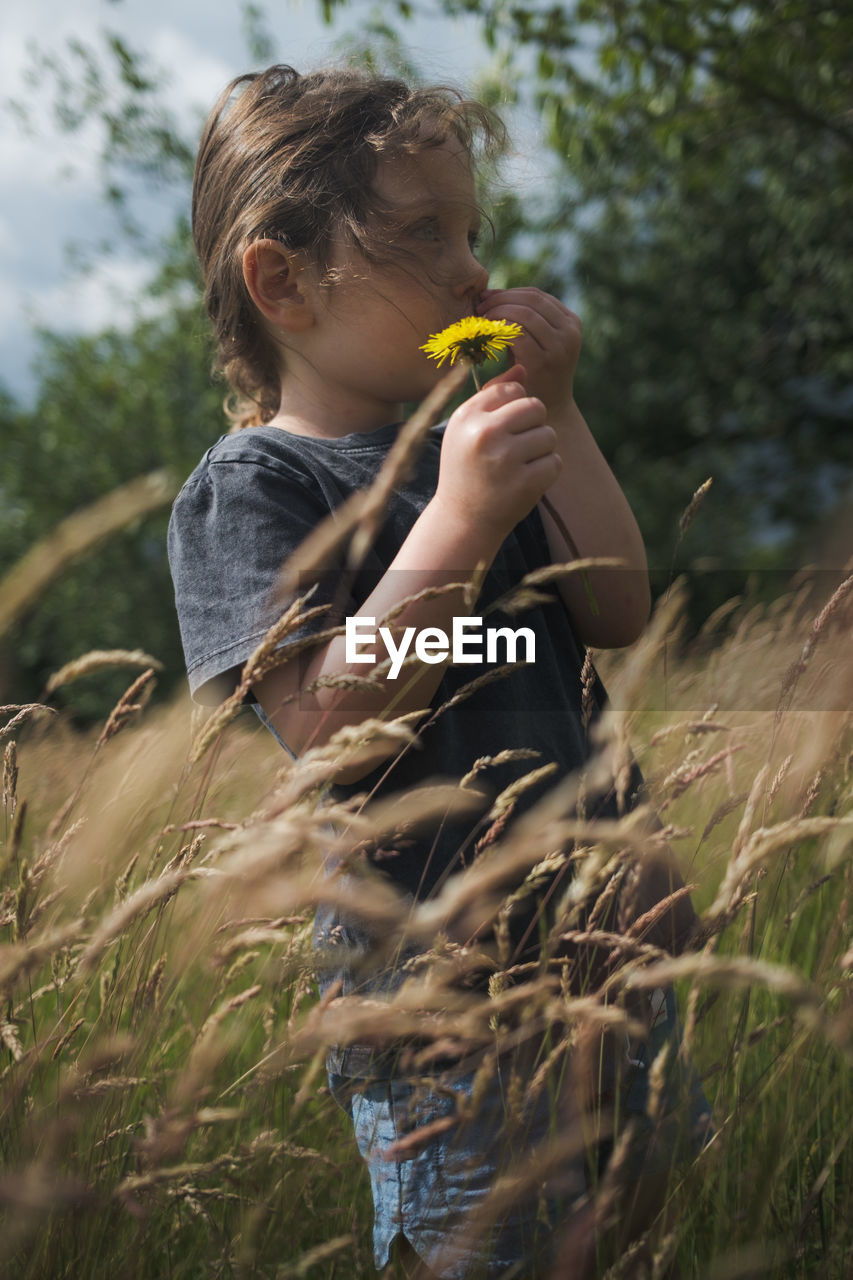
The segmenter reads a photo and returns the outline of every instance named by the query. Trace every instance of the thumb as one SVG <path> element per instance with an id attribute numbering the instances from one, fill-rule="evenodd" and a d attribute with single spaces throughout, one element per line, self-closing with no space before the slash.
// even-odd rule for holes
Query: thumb
<path id="1" fill-rule="evenodd" d="M 483 389 L 489 386 L 507 382 L 517 382 L 526 387 L 527 381 L 527 372 L 524 366 L 517 362 L 508 368 L 492 378 L 487 382 L 483 384 Z"/>

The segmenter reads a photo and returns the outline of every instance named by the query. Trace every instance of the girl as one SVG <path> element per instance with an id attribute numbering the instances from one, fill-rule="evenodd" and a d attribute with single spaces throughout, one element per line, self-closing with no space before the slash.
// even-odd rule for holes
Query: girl
<path id="1" fill-rule="evenodd" d="M 581 342 L 580 320 L 561 303 L 535 288 L 491 289 L 477 252 L 483 220 L 476 193 L 476 164 L 496 158 L 504 142 L 502 126 L 486 108 L 450 90 L 412 88 L 398 81 L 341 69 L 300 75 L 287 66 L 235 79 L 215 105 L 201 137 L 193 190 L 193 230 L 221 367 L 237 396 L 230 409 L 236 427 L 208 451 L 174 503 L 168 546 L 191 690 L 199 701 L 216 702 L 233 688 L 241 667 L 282 610 L 272 591 L 283 562 L 349 495 L 372 484 L 398 435 L 405 403 L 424 399 L 441 375 L 421 349 L 430 335 L 470 315 L 520 324 L 513 365 L 429 431 L 412 477 L 390 498 L 374 543 L 355 570 L 334 563 L 309 603 L 334 607 L 287 636 L 286 645 L 323 633 L 307 659 L 283 662 L 258 682 L 249 696 L 260 718 L 294 757 L 346 725 L 438 708 L 495 661 L 476 667 L 421 659 L 408 681 L 379 679 L 368 689 L 317 684 L 318 677 L 379 672 L 379 652 L 356 664 L 348 659 L 345 635 L 327 631 L 343 618 L 382 621 L 397 605 L 393 630 L 436 628 L 450 636 L 480 561 L 488 568 L 476 601 L 480 613 L 534 568 L 573 558 L 542 498 L 546 495 L 584 556 L 618 557 L 625 569 L 590 573 L 595 613 L 577 574 L 562 577 L 555 593 L 523 614 L 536 642 L 535 657 L 419 725 L 418 750 L 386 749 L 383 760 L 343 757 L 332 789 L 334 796 L 397 794 L 437 776 L 457 782 L 476 765 L 484 805 L 537 764 L 553 764 L 552 775 L 520 792 L 509 825 L 589 758 L 588 713 L 603 695 L 582 647 L 623 647 L 640 635 L 650 609 L 644 545 L 629 506 L 574 402 L 573 379 Z M 329 1054 L 330 1087 L 350 1115 L 374 1186 L 376 1267 L 398 1252 L 407 1274 L 521 1276 L 547 1266 L 560 1197 L 582 1203 L 586 1187 L 581 1154 L 567 1154 L 539 1213 L 536 1198 L 507 1205 L 490 1231 L 476 1229 L 485 1199 L 513 1149 L 530 1150 L 549 1133 L 545 1090 L 525 1097 L 519 1072 L 536 1068 L 538 1049 L 500 1056 L 490 1083 L 473 1059 L 432 1060 L 427 1085 L 407 1077 L 395 1055 L 349 1044 Z M 401 834 L 392 848 L 366 851 L 375 873 L 413 904 L 434 895 L 470 856 L 477 822 L 448 816 L 435 831 Z M 329 910 L 316 920 L 327 984 L 362 993 L 398 986 L 406 970 L 381 963 L 379 942 L 352 916 Z M 509 963 L 532 957 L 543 903 L 510 918 Z M 683 943 L 694 918 L 684 897 L 659 925 L 657 939 L 674 949 Z M 577 1275 L 590 1265 L 590 1237 L 580 1213 L 572 1236 Z M 668 992 L 655 1029 L 658 1037 L 678 1033 Z M 642 1078 L 653 1039 L 631 1051 Z M 420 1128 L 425 1141 L 389 1150 L 402 1136 Z M 597 811 L 616 814 L 614 796 L 604 794 Z M 668 869 L 656 892 L 665 897 L 676 874 Z"/>

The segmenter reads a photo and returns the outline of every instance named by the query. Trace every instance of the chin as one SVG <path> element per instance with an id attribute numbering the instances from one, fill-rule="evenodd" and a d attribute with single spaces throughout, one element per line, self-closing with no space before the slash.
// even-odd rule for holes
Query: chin
<path id="1" fill-rule="evenodd" d="M 414 381 L 403 390 L 399 401 L 405 406 L 418 405 L 435 387 L 441 379 L 442 371 L 438 371 L 437 376 L 428 375 L 424 378 Z"/>

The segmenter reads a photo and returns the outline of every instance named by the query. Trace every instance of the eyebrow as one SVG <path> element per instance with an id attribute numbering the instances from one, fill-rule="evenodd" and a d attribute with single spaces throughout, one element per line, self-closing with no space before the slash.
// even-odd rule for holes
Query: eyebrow
<path id="1" fill-rule="evenodd" d="M 396 202 L 386 201 L 389 213 L 402 217 L 408 217 L 417 215 L 426 216 L 447 211 L 467 210 L 476 217 L 478 224 L 483 222 L 483 212 L 478 203 L 465 200 L 446 197 L 437 197 L 431 195 L 425 199 L 418 199 L 410 201 Z"/>

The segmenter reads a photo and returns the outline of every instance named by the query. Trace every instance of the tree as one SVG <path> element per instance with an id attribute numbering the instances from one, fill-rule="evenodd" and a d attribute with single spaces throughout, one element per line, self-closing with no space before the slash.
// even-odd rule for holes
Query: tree
<path id="1" fill-rule="evenodd" d="M 168 210 L 186 208 L 196 145 L 192 125 L 182 128 L 169 108 L 165 81 L 158 68 L 114 33 L 103 29 L 94 42 L 70 40 L 63 60 L 34 51 L 29 78 L 35 92 L 50 98 L 56 125 L 71 136 L 93 122 L 99 127 L 102 197 L 116 214 L 116 237 L 78 253 L 84 269 L 93 251 L 99 256 L 127 242 L 156 265 L 154 280 L 137 300 L 128 320 L 93 336 L 40 333 L 39 382 L 33 407 L 24 411 L 7 394 L 0 395 L 4 447 L 0 454 L 0 574 L 10 568 L 36 542 L 73 511 L 152 470 L 165 468 L 181 481 L 227 426 L 222 410 L 225 386 L 211 379 L 212 346 L 201 306 L 201 284 L 185 214 Z M 93 649 L 143 649 L 164 663 L 159 692 L 166 695 L 184 680 L 184 667 L 166 555 L 167 509 L 136 521 L 65 571 L 41 600 L 2 639 L 0 682 L 12 701 L 38 700 L 49 676 L 67 662 Z M 56 697 L 81 723 L 104 715 L 130 681 L 126 670 L 111 670 L 61 689 Z M 134 195 L 141 185 L 162 192 L 165 226 L 149 231 L 135 216 Z M 261 15 L 254 5 L 242 4 L 247 43 L 254 56 L 270 57 Z M 21 127 L 29 125 L 26 102 L 13 105 Z"/>
<path id="2" fill-rule="evenodd" d="M 226 427 L 222 411 L 224 387 L 210 380 L 211 349 L 198 297 L 197 281 L 188 299 L 179 285 L 191 272 L 186 226 L 173 242 L 169 262 L 153 292 L 164 290 L 162 313 L 138 319 L 129 330 L 111 329 L 94 336 L 42 336 L 41 380 L 33 409 L 24 412 L 7 401 L 1 406 L 5 447 L 0 455 L 0 572 L 7 569 L 65 516 L 134 477 L 164 467 L 181 480 Z M 164 689 L 172 689 L 184 671 L 165 550 L 167 509 L 131 524 L 95 554 L 73 564 L 4 641 L 6 680 L 18 700 L 37 698 L 51 672 L 91 649 L 140 648 L 158 657 L 165 665 Z M 128 683 L 127 672 L 117 671 L 70 686 L 60 697 L 82 719 L 101 715 Z"/>
<path id="3" fill-rule="evenodd" d="M 795 566 L 803 539 L 844 494 L 853 460 L 853 215 L 853 13 L 848 6 L 799 0 L 699 0 L 688 5 L 665 0 L 586 0 L 545 7 L 494 0 L 442 0 L 446 13 L 478 13 L 504 72 L 493 96 L 530 98 L 539 108 L 555 164 L 550 208 L 528 208 L 504 252 L 502 272 L 516 282 L 535 264 L 545 285 L 562 293 L 584 318 L 586 339 L 578 377 L 578 396 L 638 511 L 654 564 L 669 566 L 678 514 L 706 476 L 716 480 L 696 535 L 686 541 L 679 563 L 701 550 L 726 567 Z M 527 251 L 514 263 L 513 244 Z"/>
<path id="4" fill-rule="evenodd" d="M 668 580 L 679 515 L 708 475 L 716 480 L 698 520 L 678 548 L 677 568 L 712 562 L 724 569 L 795 567 L 805 540 L 843 494 L 853 460 L 853 216 L 852 13 L 839 3 L 812 4 L 807 0 L 698 0 L 688 6 L 668 0 L 579 0 L 549 7 L 496 0 L 442 0 L 444 11 L 477 13 L 495 52 L 495 68 L 481 88 L 499 103 L 526 97 L 538 106 L 553 167 L 551 196 L 518 194 L 497 205 L 494 275 L 509 284 L 533 282 L 564 297 L 585 320 L 585 348 L 578 374 L 578 398 L 639 515 L 660 587 Z M 164 265 L 147 310 L 130 327 L 87 338 L 44 337 L 43 381 L 33 413 L 0 401 L 5 446 L 0 463 L 0 559 L 7 564 L 74 507 L 142 471 L 167 463 L 184 476 L 221 429 L 221 389 L 208 380 L 209 354 L 185 223 L 166 247 L 148 242 L 146 250 Z M 89 646 L 150 646 L 179 679 L 181 667 L 160 518 L 147 520 L 69 574 L 14 637 L 21 696 L 36 696 L 48 672 Z M 186 196 L 195 140 L 172 119 L 156 67 L 107 32 L 98 46 L 74 43 L 72 73 L 42 63 L 37 83 L 53 84 L 57 117 L 72 131 L 93 118 L 102 125 L 104 190 L 130 235 L 145 243 L 133 216 L 133 185 L 142 180 Z M 387 8 L 366 39 L 374 65 L 394 67 L 405 63 Z M 243 5 L 255 59 L 273 60 L 271 25 L 258 5 Z M 706 612 L 737 589 L 737 578 L 705 583 L 697 609 Z M 75 690 L 77 708 L 93 714 L 94 702 Z M 398 3 L 401 30 L 415 5 Z M 336 0 L 321 0 L 331 18 Z"/>
<path id="5" fill-rule="evenodd" d="M 757 4 L 709 3 L 685 5 L 635 0 L 569 7 L 567 20 L 594 22 L 597 65 L 594 81 L 583 77 L 555 54 L 547 32 L 527 32 L 540 51 L 538 100 L 550 119 L 550 141 L 569 173 L 570 194 L 560 207 L 578 229 L 576 272 L 595 339 L 582 388 L 603 409 L 602 434 L 627 474 L 637 474 L 654 545 L 661 545 L 652 507 L 663 511 L 661 479 L 686 468 L 691 486 L 712 473 L 719 479 L 718 520 L 712 541 L 727 559 L 741 564 L 770 539 L 785 557 L 849 482 L 853 440 L 843 429 L 853 408 L 853 253 L 853 116 L 850 112 L 851 64 L 842 51 L 853 49 L 853 15 L 847 6 L 788 0 Z M 734 517 L 734 538 L 720 526 Z"/>

